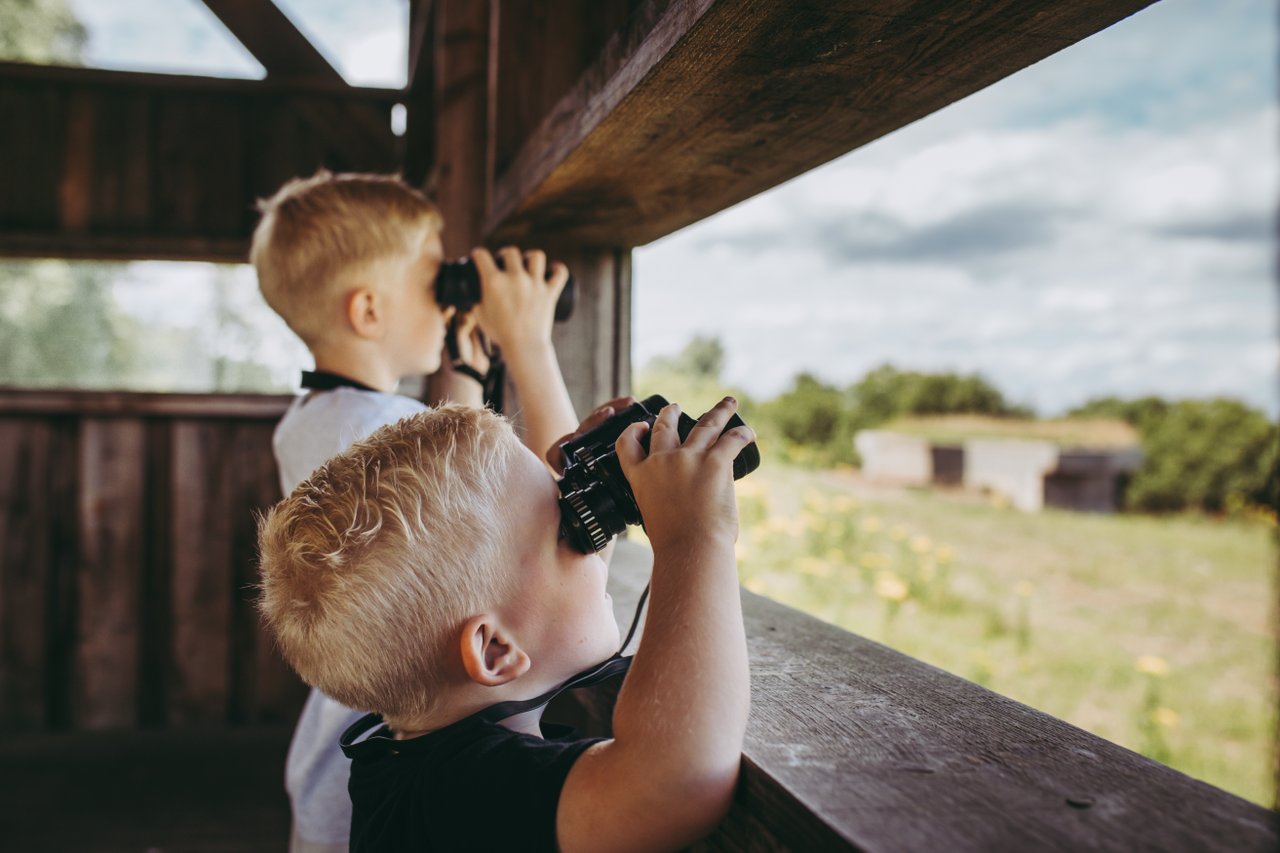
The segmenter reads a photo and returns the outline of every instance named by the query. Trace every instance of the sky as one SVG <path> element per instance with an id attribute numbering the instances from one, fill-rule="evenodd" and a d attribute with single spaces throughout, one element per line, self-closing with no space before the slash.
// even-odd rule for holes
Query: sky
<path id="1" fill-rule="evenodd" d="M 980 372 L 1016 401 L 1051 415 L 1100 395 L 1234 396 L 1280 416 L 1280 335 L 1275 278 L 1280 112 L 1277 108 L 1277 5 L 1271 0 L 1161 0 L 1154 6 L 970 97 L 749 201 L 634 252 L 634 363 L 677 351 L 694 335 L 716 335 L 727 348 L 726 381 L 756 396 L 773 396 L 801 370 L 843 385 L 883 362 L 910 369 Z M 260 77 L 262 70 L 197 0 L 71 0 L 75 12 L 90 28 L 89 65 Z M 277 0 L 283 9 L 354 84 L 401 86 L 406 8 L 400 0 Z M 131 277 L 144 286 L 197 272 L 139 263 Z"/>

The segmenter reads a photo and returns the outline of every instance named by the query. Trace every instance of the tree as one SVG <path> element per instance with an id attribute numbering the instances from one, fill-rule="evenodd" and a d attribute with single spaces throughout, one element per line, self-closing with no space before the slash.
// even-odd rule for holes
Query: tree
<path id="1" fill-rule="evenodd" d="M 110 295 L 110 274 L 103 266 L 46 260 L 34 262 L 0 261 L 0 382 L 13 385 L 51 387 L 110 387 L 127 371 L 134 358 L 130 343 L 137 335 L 133 322 L 116 309 Z"/>
<path id="2" fill-rule="evenodd" d="M 1272 505 L 1280 429 L 1261 412 L 1233 399 L 1167 401 L 1154 395 L 1131 400 L 1108 397 L 1091 400 L 1069 413 L 1073 417 L 1120 417 L 1136 427 L 1141 437 L 1145 461 L 1128 482 L 1124 497 L 1125 505 L 1130 509 L 1159 512 L 1193 509 L 1217 511 L 1245 503 Z"/>
<path id="3" fill-rule="evenodd" d="M 725 362 L 725 354 L 723 345 L 717 337 L 694 336 L 679 353 L 673 356 L 659 356 L 650 361 L 648 367 L 654 371 L 676 373 L 693 378 L 719 381 Z"/>
<path id="4" fill-rule="evenodd" d="M 77 65 L 82 63 L 83 51 L 88 39 L 88 32 L 74 15 L 67 0 L 0 0 L 0 58 L 35 63 Z"/>

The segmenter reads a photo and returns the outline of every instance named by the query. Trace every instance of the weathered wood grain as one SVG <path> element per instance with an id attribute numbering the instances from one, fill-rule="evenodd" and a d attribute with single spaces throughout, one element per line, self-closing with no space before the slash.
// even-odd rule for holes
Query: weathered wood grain
<path id="1" fill-rule="evenodd" d="M 279 498 L 271 441 L 273 426 L 291 397 L 257 398 L 250 395 L 216 395 L 169 399 L 167 395 L 9 391 L 0 392 L 0 726 L 12 731 L 102 728 L 161 728 L 293 721 L 305 696 L 305 688 L 280 660 L 258 621 L 251 590 L 256 576 L 256 513 Z"/>
<path id="2" fill-rule="evenodd" d="M 1198 850 L 1271 851 L 1280 843 L 1276 814 L 979 686 L 759 596 L 742 591 L 752 675 L 752 710 L 744 747 L 743 775 L 735 805 L 725 825 L 700 848 L 710 850 L 988 851 L 993 850 Z M 610 585 L 619 622 L 625 624 L 653 560 L 646 548 L 623 541 L 611 566 Z"/>
<path id="3" fill-rule="evenodd" d="M 43 726 L 46 718 L 47 649 L 46 639 L 49 604 L 50 558 L 50 515 L 55 509 L 47 476 L 51 447 L 51 429 L 40 421 L 1 419 L 0 424 L 0 728 L 32 729 Z"/>
<path id="4" fill-rule="evenodd" d="M 399 143 L 390 128 L 390 107 L 404 96 L 397 90 L 359 88 L 308 77 L 261 81 L 237 81 L 0 63 L 0 104 L 22 116 L 0 135 L 0 160 L 29 164 L 29 168 L 0 170 L 0 255 L 96 258 L 163 258 L 244 262 L 255 221 L 254 199 L 269 195 L 286 180 L 324 166 L 337 170 L 393 172 L 400 161 Z"/>
<path id="5" fill-rule="evenodd" d="M 227 431 L 216 424 L 180 421 L 174 424 L 172 440 L 172 570 L 170 606 L 173 614 L 171 660 L 171 679 L 168 689 L 169 718 L 178 725 L 224 720 L 230 700 L 231 616 L 233 577 L 231 562 L 231 472 L 228 468 L 229 451 Z"/>
<path id="6" fill-rule="evenodd" d="M 127 728 L 137 725 L 139 685 L 139 643 L 143 501 L 144 427 L 139 419 L 86 419 L 80 423 L 78 509 L 79 531 L 77 599 L 79 603 L 73 700 L 76 727 L 87 729 Z"/>
<path id="7" fill-rule="evenodd" d="M 954 102 L 1147 6 L 1152 0 L 1050 2 L 1046 0 L 1003 0 L 979 4 L 923 0 L 868 3 L 863 0 L 797 4 L 754 0 L 677 0 L 643 5 L 520 148 L 508 169 L 495 177 L 493 200 L 485 230 L 498 240 L 519 240 L 527 233 L 545 232 L 576 236 L 582 245 L 642 245 L 748 198 Z"/>

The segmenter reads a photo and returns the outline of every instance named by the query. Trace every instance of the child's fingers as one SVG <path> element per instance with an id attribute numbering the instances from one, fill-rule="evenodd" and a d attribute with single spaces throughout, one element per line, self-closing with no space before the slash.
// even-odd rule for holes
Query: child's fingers
<path id="1" fill-rule="evenodd" d="M 470 256 L 477 269 L 482 279 L 490 278 L 497 270 L 496 262 L 492 254 L 486 249 L 482 247 L 477 247 L 472 249 Z"/>
<path id="2" fill-rule="evenodd" d="M 516 272 L 524 268 L 524 257 L 520 249 L 512 244 L 501 248 L 498 252 L 498 256 L 502 258 L 504 271 L 509 273 Z"/>
<path id="3" fill-rule="evenodd" d="M 690 433 L 685 442 L 685 446 L 694 449 L 704 450 L 712 446 L 737 407 L 737 400 L 730 396 L 726 396 L 710 410 L 704 413 Z"/>
<path id="4" fill-rule="evenodd" d="M 566 265 L 559 261 L 554 261 L 550 267 L 551 273 L 550 277 L 547 281 L 550 288 L 558 295 L 565 287 L 569 278 L 569 271 Z"/>
<path id="5" fill-rule="evenodd" d="M 646 458 L 646 453 L 641 443 L 641 439 L 650 428 L 646 422 L 640 421 L 630 425 L 624 430 L 615 443 L 615 450 L 624 475 L 630 481 L 633 468 Z"/>
<path id="6" fill-rule="evenodd" d="M 661 409 L 651 429 L 650 448 L 650 453 L 677 449 L 681 444 L 678 428 L 680 409 L 679 405 L 671 403 Z"/>
<path id="7" fill-rule="evenodd" d="M 546 254 L 542 250 L 535 249 L 524 252 L 523 257 L 524 267 L 536 283 L 546 281 L 547 261 Z"/>
<path id="8" fill-rule="evenodd" d="M 722 459 L 731 466 L 733 461 L 744 448 L 756 439 L 755 431 L 744 425 L 729 430 L 718 436 L 716 442 L 707 452 L 710 457 Z"/>

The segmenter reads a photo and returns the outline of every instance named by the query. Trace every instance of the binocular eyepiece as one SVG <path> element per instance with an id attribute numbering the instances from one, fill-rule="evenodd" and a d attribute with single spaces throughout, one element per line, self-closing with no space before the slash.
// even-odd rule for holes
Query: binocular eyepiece
<path id="1" fill-rule="evenodd" d="M 481 279 L 472 258 L 466 257 L 442 263 L 435 284 L 435 296 L 437 304 L 443 309 L 452 306 L 462 315 L 481 300 Z M 576 300 L 576 282 L 571 275 L 557 301 L 554 318 L 559 323 L 571 317 Z M 498 269 L 505 269 L 503 259 L 495 255 L 494 259 Z M 550 279 L 552 273 L 548 272 L 545 278 Z"/>
<path id="2" fill-rule="evenodd" d="M 643 524 L 634 495 L 623 473 L 615 449 L 615 443 L 628 426 L 641 420 L 652 425 L 658 414 L 669 402 L 660 395 L 653 395 L 615 415 L 593 430 L 562 446 L 565 462 L 563 478 L 559 482 L 562 531 L 574 549 L 587 554 L 600 551 L 629 524 Z M 736 480 L 757 469 L 761 460 L 756 442 L 751 442 L 735 457 L 732 476 Z M 677 428 L 681 441 L 685 440 L 697 422 L 682 411 Z M 722 433 L 745 424 L 736 413 L 729 420 Z M 649 445 L 650 433 L 646 433 L 641 442 L 647 452 Z"/>

